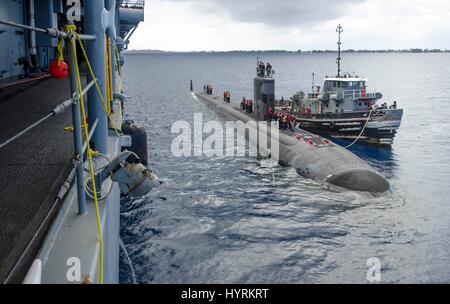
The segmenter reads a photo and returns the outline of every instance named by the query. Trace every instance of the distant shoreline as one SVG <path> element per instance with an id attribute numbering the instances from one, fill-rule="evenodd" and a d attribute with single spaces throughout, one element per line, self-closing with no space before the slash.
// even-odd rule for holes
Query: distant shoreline
<path id="1" fill-rule="evenodd" d="M 305 51 L 299 50 L 295 51 L 279 50 L 261 50 L 243 51 L 239 50 L 231 51 L 173 51 L 151 50 L 128 50 L 124 52 L 127 54 L 248 54 L 255 54 L 253 53 L 266 54 L 280 53 L 291 54 L 315 54 L 338 53 L 334 50 L 309 50 Z M 359 50 L 350 49 L 342 51 L 342 53 L 364 53 L 411 53 L 416 54 L 439 53 L 450 53 L 450 50 L 432 49 L 413 49 L 391 50 Z"/>

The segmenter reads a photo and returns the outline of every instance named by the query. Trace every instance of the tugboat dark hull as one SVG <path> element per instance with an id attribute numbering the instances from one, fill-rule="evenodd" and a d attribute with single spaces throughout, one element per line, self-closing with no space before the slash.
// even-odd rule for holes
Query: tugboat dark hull
<path id="1" fill-rule="evenodd" d="M 382 109 L 371 112 L 367 111 L 363 112 L 357 112 L 329 114 L 314 114 L 310 115 L 304 114 L 297 114 L 296 119 L 298 127 L 313 133 L 338 139 L 353 141 L 358 138 L 358 142 L 384 146 L 392 146 L 397 130 L 400 126 L 403 113 L 403 109 Z M 368 120 L 369 114 L 371 119 Z"/>

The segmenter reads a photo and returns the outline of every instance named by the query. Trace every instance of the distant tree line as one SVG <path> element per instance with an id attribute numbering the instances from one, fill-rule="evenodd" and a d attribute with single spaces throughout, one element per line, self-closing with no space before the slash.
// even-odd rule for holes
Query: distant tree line
<path id="1" fill-rule="evenodd" d="M 343 50 L 342 53 L 449 53 L 450 51 L 450 50 L 434 49 L 429 49 L 414 48 L 410 49 L 401 49 L 373 50 L 366 50 L 368 49 L 359 50 L 351 49 Z M 301 53 L 337 53 L 337 51 L 335 50 L 315 50 L 305 51 L 299 50 L 296 52 Z"/>
<path id="2" fill-rule="evenodd" d="M 237 53 L 235 54 L 248 53 L 291 53 L 289 54 L 296 53 L 337 53 L 337 50 L 308 50 L 304 51 L 300 50 L 295 51 L 279 50 L 259 50 L 245 51 L 241 50 L 227 51 L 191 51 L 181 52 L 173 51 L 151 50 L 129 50 L 125 53 L 132 54 L 149 54 L 147 53 L 156 54 L 164 53 L 175 54 L 230 54 Z M 396 50 L 392 49 L 382 50 L 366 50 L 368 49 L 358 50 L 352 49 L 342 50 L 342 53 L 450 53 L 450 50 L 434 49 L 429 49 L 413 48 L 411 49 L 402 49 Z"/>

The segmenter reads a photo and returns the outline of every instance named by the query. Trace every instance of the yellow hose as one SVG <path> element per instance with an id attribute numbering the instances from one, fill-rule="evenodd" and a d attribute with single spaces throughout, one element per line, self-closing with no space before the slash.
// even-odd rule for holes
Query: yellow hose
<path id="1" fill-rule="evenodd" d="M 120 56 L 117 45 L 115 45 L 116 59 L 116 64 L 118 69 L 119 85 L 119 92 L 122 93 L 123 93 L 123 87 L 121 75 L 122 75 L 120 63 Z"/>
<path id="2" fill-rule="evenodd" d="M 103 106 L 104 110 L 107 115 L 112 126 L 118 138 L 120 135 L 117 128 L 116 128 L 111 116 L 107 109 L 105 100 L 102 93 L 97 81 L 95 81 L 95 85 Z M 92 79 L 96 79 L 96 78 L 89 60 L 85 49 L 81 39 L 78 33 L 74 33 L 77 37 L 80 47 L 83 53 L 83 55 L 86 61 Z"/>
<path id="3" fill-rule="evenodd" d="M 111 49 L 110 44 L 111 39 L 108 37 L 106 41 L 106 56 L 107 60 L 106 64 L 107 84 L 107 97 L 108 95 L 107 105 L 108 113 L 111 113 L 111 103 L 113 99 L 113 86 L 112 75 L 111 54 Z"/>
<path id="4" fill-rule="evenodd" d="M 84 128 L 86 141 L 87 145 L 87 153 L 89 161 L 90 174 L 94 199 L 96 213 L 97 225 L 99 241 L 100 248 L 99 283 L 103 284 L 104 255 L 104 250 L 102 230 L 100 214 L 99 205 L 97 194 L 92 157 L 93 152 L 91 149 L 89 141 L 89 127 Z M 83 125 L 87 122 L 86 115 L 84 104 L 84 99 L 82 94 L 81 85 L 81 79 L 79 70 L 78 61 L 76 55 L 76 45 L 74 37 L 70 38 L 70 39 L 73 50 L 76 69 L 77 80 L 79 100 L 80 104 L 83 122 Z M 73 30 L 73 28 L 67 28 L 67 30 Z"/>

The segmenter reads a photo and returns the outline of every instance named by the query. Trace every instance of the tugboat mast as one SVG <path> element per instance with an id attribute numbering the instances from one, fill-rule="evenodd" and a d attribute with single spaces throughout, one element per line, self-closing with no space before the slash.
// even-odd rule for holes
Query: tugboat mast
<path id="1" fill-rule="evenodd" d="M 343 28 L 340 23 L 335 31 L 338 33 L 338 58 L 337 56 L 338 72 L 337 77 L 340 77 L 341 69 L 341 43 L 341 33 L 343 32 Z"/>

